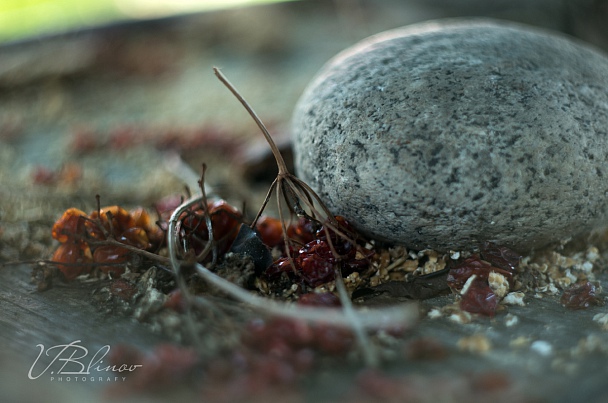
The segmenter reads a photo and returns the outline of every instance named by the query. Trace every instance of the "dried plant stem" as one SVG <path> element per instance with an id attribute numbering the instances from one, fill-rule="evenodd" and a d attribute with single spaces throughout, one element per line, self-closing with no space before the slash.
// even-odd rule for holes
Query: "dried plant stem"
<path id="1" fill-rule="evenodd" d="M 296 269 L 290 251 L 290 242 L 287 236 L 286 221 L 283 216 L 283 200 L 287 203 L 287 207 L 290 212 L 314 220 L 323 224 L 332 253 L 338 261 L 341 258 L 332 244 L 330 229 L 339 236 L 347 240 L 351 240 L 339 226 L 338 222 L 320 198 L 311 187 L 290 173 L 279 150 L 262 121 L 240 93 L 218 69 L 214 67 L 214 73 L 222 83 L 226 86 L 245 108 L 256 123 L 260 129 L 270 147 L 278 167 L 278 173 L 267 194 L 265 200 L 252 225 L 254 226 L 264 210 L 274 191 L 276 191 L 277 206 L 284 236 L 285 248 L 289 260 L 295 272 Z M 265 311 L 280 315 L 295 316 L 303 319 L 329 321 L 337 325 L 342 325 L 351 327 L 355 333 L 360 348 L 368 365 L 375 366 L 379 360 L 365 331 L 373 317 L 368 317 L 369 311 L 364 313 L 355 311 L 343 281 L 340 269 L 336 268 L 336 283 L 343 310 L 330 310 L 326 309 L 294 307 L 274 302 L 255 296 L 215 275 L 202 265 L 196 263 L 195 267 L 198 273 L 208 281 L 239 299 Z M 380 320 L 385 316 L 377 312 L 373 312 Z M 417 309 L 407 306 L 410 314 Z M 175 236 L 171 230 L 168 236 Z M 383 314 L 389 310 L 382 310 Z M 401 319 L 396 322 L 402 323 Z M 175 256 L 170 252 L 171 257 Z"/>
<path id="2" fill-rule="evenodd" d="M 342 303 L 345 316 L 349 321 L 358 341 L 366 363 L 371 367 L 376 367 L 378 364 L 378 356 L 372 343 L 369 342 L 369 338 L 365 330 L 360 317 L 354 309 L 342 277 L 341 270 L 338 268 L 335 275 L 336 280 L 335 282 L 339 297 Z"/>
<path id="3" fill-rule="evenodd" d="M 214 67 L 213 69 L 215 74 L 218 78 L 233 94 L 241 103 L 254 120 L 262 132 L 270 147 L 277 164 L 279 172 L 279 175 L 288 174 L 288 170 L 283 158 L 279 150 L 264 124 L 251 107 L 236 89 L 222 73 L 218 68 Z"/>

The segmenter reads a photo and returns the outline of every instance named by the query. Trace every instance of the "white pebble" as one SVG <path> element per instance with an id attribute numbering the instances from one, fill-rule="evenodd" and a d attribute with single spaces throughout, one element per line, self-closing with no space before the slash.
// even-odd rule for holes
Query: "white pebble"
<path id="1" fill-rule="evenodd" d="M 534 342 L 530 345 L 530 349 L 535 352 L 543 356 L 548 356 L 552 353 L 553 349 L 552 345 L 548 342 L 543 340 L 538 340 Z"/>

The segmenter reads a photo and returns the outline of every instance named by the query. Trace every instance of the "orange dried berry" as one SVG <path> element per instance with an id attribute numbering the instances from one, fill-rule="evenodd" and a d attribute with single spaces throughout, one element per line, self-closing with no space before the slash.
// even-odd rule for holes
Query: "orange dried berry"
<path id="1" fill-rule="evenodd" d="M 97 265 L 100 270 L 107 274 L 111 274 L 115 276 L 120 276 L 125 272 L 125 268 L 124 264 L 128 261 L 129 250 L 118 246 L 110 245 L 104 245 L 95 249 L 93 256 L 93 260 Z"/>
<path id="2" fill-rule="evenodd" d="M 281 244 L 283 240 L 283 233 L 281 221 L 277 219 L 272 217 L 266 216 L 261 216 L 258 220 L 256 224 L 255 228 L 258 234 L 264 244 L 271 248 Z"/>
<path id="3" fill-rule="evenodd" d="M 85 243 L 77 244 L 73 242 L 70 242 L 61 244 L 53 255 L 52 259 L 67 281 L 71 281 L 80 275 L 90 272 L 91 268 L 91 264 L 93 260 L 90 249 Z"/>
<path id="4" fill-rule="evenodd" d="M 141 207 L 136 208 L 131 210 L 129 214 L 133 220 L 135 226 L 140 227 L 145 229 L 149 227 L 155 225 L 152 222 L 150 217 L 148 213 L 145 209 Z"/>
<path id="5" fill-rule="evenodd" d="M 108 234 L 110 231 L 110 222 L 108 218 L 108 213 L 112 215 L 111 228 L 114 236 L 117 237 L 127 229 L 135 226 L 135 222 L 127 210 L 119 206 L 110 206 L 102 208 L 99 212 L 97 211 L 92 212 L 89 216 L 91 220 L 100 220 Z M 104 233 L 95 222 L 87 222 L 87 228 L 89 233 L 93 238 L 101 240 L 107 239 Z"/>
<path id="6" fill-rule="evenodd" d="M 146 232 L 143 228 L 137 227 L 133 227 L 124 231 L 118 239 L 119 242 L 138 248 L 144 250 L 150 249 L 151 245 L 148 236 Z"/>
<path id="7" fill-rule="evenodd" d="M 144 229 L 147 235 L 150 242 L 154 245 L 158 245 L 162 241 L 164 237 L 164 233 L 160 227 L 152 220 L 148 212 L 142 207 L 138 207 L 130 211 L 130 214 L 134 222 L 135 227 L 139 227 Z"/>
<path id="8" fill-rule="evenodd" d="M 62 243 L 78 241 L 81 241 L 85 233 L 86 213 L 76 208 L 71 208 L 66 210 L 60 219 L 55 222 L 52 228 L 52 237 Z"/>

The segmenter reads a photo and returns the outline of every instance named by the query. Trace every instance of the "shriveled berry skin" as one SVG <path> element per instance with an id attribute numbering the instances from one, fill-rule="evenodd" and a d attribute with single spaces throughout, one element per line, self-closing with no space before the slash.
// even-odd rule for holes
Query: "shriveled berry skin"
<path id="1" fill-rule="evenodd" d="M 116 278 L 125 272 L 125 264 L 129 262 L 133 254 L 137 252 L 116 244 L 116 242 L 141 250 L 152 251 L 159 247 L 164 240 L 164 231 L 150 217 L 147 211 L 140 207 L 129 212 L 120 206 L 111 206 L 94 210 L 89 216 L 77 208 L 69 208 L 64 213 L 54 224 L 51 231 L 53 238 L 62 243 L 52 256 L 52 260 L 62 273 L 65 279 L 70 281 L 82 274 L 89 273 L 92 267 L 96 267 L 105 273 L 111 273 Z"/>
<path id="2" fill-rule="evenodd" d="M 287 236 L 291 239 L 302 244 L 305 244 L 314 240 L 316 236 L 317 229 L 312 221 L 307 219 L 304 217 L 299 217 L 298 221 L 288 227 Z"/>
<path id="3" fill-rule="evenodd" d="M 152 244 L 151 244 L 146 231 L 140 227 L 132 227 L 124 231 L 118 239 L 119 242 L 138 248 L 144 250 L 151 248 Z"/>
<path id="4" fill-rule="evenodd" d="M 595 285 L 588 281 L 583 281 L 573 285 L 564 291 L 560 299 L 561 304 L 565 307 L 572 310 L 579 310 L 588 308 L 594 305 L 603 305 L 603 299 L 597 295 L 598 293 Z"/>
<path id="5" fill-rule="evenodd" d="M 509 287 L 514 286 L 514 275 L 518 266 L 520 256 L 515 252 L 505 247 L 491 244 L 485 244 L 480 255 L 476 254 L 459 262 L 449 269 L 447 283 L 453 291 L 462 294 L 460 305 L 461 309 L 465 311 L 491 317 L 495 315 L 500 299 L 489 285 L 489 278 L 493 273 L 500 275 L 508 282 Z"/>
<path id="6" fill-rule="evenodd" d="M 329 281 L 334 278 L 334 271 L 337 260 L 334 258 L 327 242 L 322 240 L 316 240 L 310 242 L 300 249 L 298 256 L 295 260 L 296 265 L 300 270 L 305 281 L 312 286 L 316 286 Z"/>
<path id="7" fill-rule="evenodd" d="M 115 276 L 119 276 L 125 272 L 124 264 L 128 261 L 130 250 L 112 245 L 103 245 L 96 248 L 93 254 L 93 259 L 100 270 L 107 274 L 111 273 Z"/>
<path id="8" fill-rule="evenodd" d="M 98 213 L 98 211 L 94 211 L 90 214 L 86 224 L 89 231 L 89 235 L 93 238 L 100 240 L 106 240 L 106 234 L 110 234 L 116 237 L 120 236 L 124 231 L 135 226 L 135 221 L 128 211 L 119 206 L 110 206 L 102 208 Z M 99 227 L 98 222 L 102 225 L 103 229 Z M 109 217 L 113 218 L 110 221 Z"/>
<path id="9" fill-rule="evenodd" d="M 78 241 L 82 241 L 85 234 L 85 219 L 88 215 L 81 210 L 74 208 L 70 208 L 64 212 L 64 213 L 54 224 L 52 228 L 52 237 L 62 243 Z"/>
<path id="10" fill-rule="evenodd" d="M 491 317 L 495 316 L 496 309 L 499 301 L 497 297 L 486 281 L 478 278 L 473 281 L 467 291 L 462 298 L 460 302 L 460 306 L 462 310 L 472 313 L 477 313 L 486 316 Z"/>
<path id="11" fill-rule="evenodd" d="M 92 267 L 91 264 L 93 261 L 89 247 L 83 244 L 79 244 L 71 242 L 66 242 L 68 243 L 61 244 L 54 253 L 51 259 L 55 262 L 61 262 L 56 264 L 58 268 L 62 273 L 66 281 L 70 281 L 83 274 L 89 273 Z"/>

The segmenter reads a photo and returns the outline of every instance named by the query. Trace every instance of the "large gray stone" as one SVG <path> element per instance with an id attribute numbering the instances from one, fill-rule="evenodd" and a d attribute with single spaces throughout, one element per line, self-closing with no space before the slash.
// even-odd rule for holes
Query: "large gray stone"
<path id="1" fill-rule="evenodd" d="M 296 173 L 314 188 L 334 213 L 344 215 L 362 232 L 378 240 L 405 245 L 415 249 L 432 248 L 439 250 L 472 249 L 485 240 L 525 251 L 580 233 L 608 222 L 608 58 L 585 45 L 558 34 L 509 23 L 484 20 L 448 20 L 415 25 L 375 35 L 336 56 L 318 73 L 295 108 L 293 127 Z"/>

